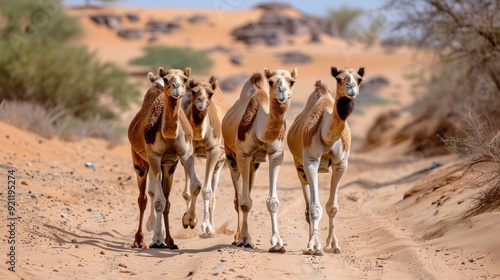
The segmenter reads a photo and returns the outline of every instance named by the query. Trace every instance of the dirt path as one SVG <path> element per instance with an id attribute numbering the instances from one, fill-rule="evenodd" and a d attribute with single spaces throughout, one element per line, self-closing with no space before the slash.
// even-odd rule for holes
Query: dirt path
<path id="1" fill-rule="evenodd" d="M 56 140 L 40 140 L 36 136 L 1 123 L 0 131 L 2 174 L 6 174 L 9 165 L 16 167 L 18 214 L 16 242 L 16 273 L 10 273 L 4 260 L 0 264 L 0 279 L 73 279 L 155 278 L 159 276 L 171 279 L 235 279 L 285 279 L 456 279 L 491 278 L 499 275 L 495 257 L 484 250 L 474 254 L 483 257 L 474 262 L 468 261 L 475 248 L 470 246 L 464 248 L 440 245 L 435 240 L 423 241 L 410 224 L 411 210 L 400 211 L 402 195 L 415 181 L 372 189 L 349 183 L 361 179 L 379 182 L 389 181 L 429 165 L 433 158 L 382 165 L 370 162 L 370 156 L 353 154 L 350 166 L 343 181 L 348 186 L 340 190 L 340 209 L 337 221 L 337 232 L 343 252 L 339 255 L 327 254 L 321 257 L 302 255 L 307 243 L 307 225 L 304 218 L 304 203 L 301 190 L 289 156 L 285 157 L 279 181 L 279 196 L 281 203 L 279 214 L 280 231 L 288 252 L 282 255 L 268 253 L 270 233 L 270 217 L 265 204 L 268 191 L 267 163 L 262 165 L 252 196 L 254 204 L 250 217 L 251 234 L 257 250 L 231 247 L 236 220 L 233 204 L 233 193 L 228 170 L 223 171 L 217 193 L 215 220 L 218 233 L 215 238 L 199 239 L 199 223 L 194 230 L 182 228 L 181 219 L 185 205 L 181 195 L 183 179 L 179 172 L 176 176 L 175 189 L 172 195 L 171 230 L 180 249 L 176 251 L 130 248 L 138 221 L 135 178 L 129 164 L 128 145 L 123 145 L 107 151 L 103 142 L 88 140 L 78 143 L 61 143 Z M 320 175 L 322 204 L 326 202 L 329 175 Z M 327 223 L 324 213 L 320 226 L 321 241 L 325 243 Z M 4 236 L 1 249 L 5 260 L 7 228 L 3 222 L 0 230 Z M 84 166 L 88 160 L 98 165 L 95 171 Z M 0 198 L 2 205 L 6 204 L 6 190 L 2 188 Z M 198 159 L 196 166 L 202 175 L 204 161 Z M 202 213 L 199 202 L 197 213 L 200 222 Z M 448 157 L 439 159 L 445 163 L 454 159 Z M 146 233 L 147 241 L 152 233 Z M 2 207 L 2 215 L 7 214 Z"/>

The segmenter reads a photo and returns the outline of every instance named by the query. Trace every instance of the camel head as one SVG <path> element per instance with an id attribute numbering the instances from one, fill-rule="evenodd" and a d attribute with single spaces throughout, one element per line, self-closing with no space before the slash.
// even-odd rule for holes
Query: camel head
<path id="1" fill-rule="evenodd" d="M 203 81 L 195 82 L 191 79 L 189 83 L 189 88 L 190 86 L 192 96 L 191 98 L 191 102 L 199 111 L 203 111 L 210 105 L 212 96 L 215 92 L 220 90 L 217 79 L 213 75 L 208 82 Z"/>
<path id="2" fill-rule="evenodd" d="M 362 67 L 357 71 L 351 68 L 346 68 L 339 70 L 335 67 L 331 67 L 331 73 L 333 77 L 337 80 L 337 94 L 341 97 L 345 96 L 349 98 L 354 99 L 359 93 L 359 88 L 360 84 L 363 80 L 364 71 L 364 67 Z"/>
<path id="3" fill-rule="evenodd" d="M 186 90 L 186 86 L 191 72 L 191 69 L 188 67 L 183 70 L 175 69 L 171 69 L 167 71 L 161 66 L 159 69 L 159 76 L 162 77 L 164 84 L 164 91 L 166 95 L 177 99 L 181 98 L 185 94 Z"/>
<path id="4" fill-rule="evenodd" d="M 271 71 L 267 68 L 264 68 L 265 75 L 268 80 L 269 86 L 269 93 L 271 97 L 276 99 L 279 103 L 283 104 L 288 101 L 293 93 L 293 87 L 296 78 L 298 74 L 297 68 L 294 68 L 291 74 L 289 71 L 280 69 L 279 70 Z"/>

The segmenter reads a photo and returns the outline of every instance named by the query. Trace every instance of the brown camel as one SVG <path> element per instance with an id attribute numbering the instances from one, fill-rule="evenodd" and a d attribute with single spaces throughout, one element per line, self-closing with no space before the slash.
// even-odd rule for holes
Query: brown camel
<path id="1" fill-rule="evenodd" d="M 318 193 L 318 172 L 321 164 L 325 169 L 331 166 L 333 171 L 331 178 L 330 193 L 329 199 L 326 204 L 326 211 L 329 217 L 329 233 L 324 250 L 328 252 L 340 253 L 340 249 L 334 229 L 336 215 L 338 210 L 337 193 L 340 181 L 347 167 L 350 150 L 351 137 L 349 127 L 346 120 L 354 108 L 354 99 L 359 93 L 359 88 L 364 72 L 364 67 L 360 68 L 357 72 L 353 69 L 347 68 L 339 70 L 333 66 L 331 70 L 332 76 L 337 80 L 336 97 L 334 99 L 321 81 L 316 82 L 314 91 L 309 97 L 305 108 L 296 118 L 289 131 L 287 138 L 288 145 L 293 157 L 298 176 L 301 183 L 306 204 L 306 220 L 309 225 L 309 242 L 304 254 L 311 254 L 322 255 L 318 231 L 319 222 L 323 212 Z"/>
<path id="2" fill-rule="evenodd" d="M 278 230 L 277 214 L 279 209 L 279 202 L 277 194 L 277 183 L 278 175 L 283 159 L 285 128 L 285 119 L 284 115 L 290 106 L 290 98 L 293 92 L 293 86 L 298 73 L 296 68 L 291 73 L 285 70 L 269 71 L 266 67 L 265 74 L 269 87 L 269 93 L 264 88 L 263 76 L 259 73 L 253 74 L 243 87 L 239 98 L 227 112 L 222 122 L 222 129 L 227 162 L 230 170 L 235 191 L 234 203 L 238 218 L 238 225 L 233 244 L 253 248 L 248 225 L 248 215 L 252 207 L 252 201 L 250 194 L 260 162 L 264 162 L 267 154 L 269 158 L 270 174 L 269 195 L 266 202 L 271 216 L 272 226 L 272 232 L 270 252 L 286 252 Z"/>
<path id="3" fill-rule="evenodd" d="M 221 123 L 223 117 L 229 108 L 229 104 L 225 101 L 223 95 L 216 78 L 212 76 L 208 82 L 203 81 L 195 82 L 192 79 L 189 84 L 191 98 L 186 111 L 187 116 L 193 129 L 193 142 L 194 152 L 197 157 L 206 157 L 205 180 L 202 189 L 202 196 L 204 204 L 204 217 L 201 226 L 201 232 L 200 237 L 215 237 L 213 214 L 216 200 L 215 196 L 221 169 L 224 163 L 225 159 L 224 149 L 222 140 Z M 191 201 L 191 194 L 188 185 L 188 181 L 189 177 L 186 176 L 186 184 L 183 196 L 189 209 Z"/>
<path id="4" fill-rule="evenodd" d="M 147 203 L 146 190 L 146 180 L 149 172 L 150 183 L 148 189 L 148 193 L 151 199 L 151 212 L 146 226 L 148 230 L 154 229 L 153 241 L 149 248 L 161 248 L 178 249 L 169 231 L 169 216 L 170 207 L 169 196 L 172 185 L 174 172 L 180 160 L 191 182 L 192 201 L 196 200 L 197 195 L 201 189 L 201 184 L 195 175 L 193 150 L 192 143 L 193 131 L 181 107 L 181 99 L 186 90 L 186 86 L 191 70 L 187 68 L 183 70 L 173 69 L 166 71 L 160 66 L 158 78 L 149 72 L 148 77 L 153 83 L 146 94 L 141 108 L 129 126 L 128 137 L 131 144 L 132 159 L 137 178 L 139 190 L 138 204 L 140 212 L 139 225 L 132 247 L 139 247 L 146 248 L 142 227 L 144 212 Z M 192 202 L 193 207 L 184 214 L 182 221 L 185 228 L 189 226 L 193 229 L 196 224 L 195 206 Z M 166 237 L 162 236 L 162 214 L 164 219 Z"/>

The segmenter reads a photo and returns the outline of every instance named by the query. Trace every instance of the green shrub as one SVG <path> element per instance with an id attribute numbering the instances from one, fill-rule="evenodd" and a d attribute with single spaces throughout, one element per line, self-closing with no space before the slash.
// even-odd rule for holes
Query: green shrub
<path id="1" fill-rule="evenodd" d="M 162 66 L 168 69 L 172 68 L 183 69 L 186 67 L 191 67 L 195 73 L 206 73 L 211 69 L 214 63 L 210 56 L 206 52 L 194 50 L 188 48 L 184 48 L 164 46 L 148 46 L 144 48 L 145 55 L 130 61 L 130 65 L 138 65 L 147 66 L 155 70 L 158 66 Z"/>
<path id="2" fill-rule="evenodd" d="M 31 103 L 33 107 L 42 106 L 49 112 L 60 111 L 64 114 L 44 125 L 43 131 L 49 132 L 64 124 L 72 123 L 62 120 L 76 118 L 80 122 L 100 120 L 104 122 L 116 120 L 119 112 L 128 108 L 132 101 L 138 101 L 139 92 L 138 85 L 128 82 L 128 73 L 113 64 L 101 62 L 94 53 L 82 46 L 75 45 L 71 41 L 82 33 L 77 20 L 65 14 L 60 2 L 55 0 L 40 1 L 32 0 L 19 0 L 17 1 L 0 1 L 0 8 L 0 45 L 0 100 L 6 100 Z M 49 129 L 49 123 L 55 127 Z M 21 108 L 29 108 L 27 104 Z M 10 119 L 11 124 L 17 122 Z M 27 126 L 27 129 L 36 130 Z"/>
<path id="3" fill-rule="evenodd" d="M 98 60 L 95 55 L 83 47 L 61 45 L 55 42 L 44 42 L 38 39 L 34 39 L 28 44 L 22 44 L 14 51 L 7 43 L 0 43 L 0 48 L 4 50 L 0 55 L 0 98 L 4 99 L 35 102 L 48 108 L 61 107 L 68 111 L 74 116 L 85 119 L 98 115 L 104 119 L 111 119 L 115 117 L 117 112 L 123 109 L 127 109 L 131 100 L 135 100 L 138 95 L 137 87 L 127 81 L 127 73 L 110 63 L 103 63 Z M 106 104 L 102 101 L 106 98 Z"/>

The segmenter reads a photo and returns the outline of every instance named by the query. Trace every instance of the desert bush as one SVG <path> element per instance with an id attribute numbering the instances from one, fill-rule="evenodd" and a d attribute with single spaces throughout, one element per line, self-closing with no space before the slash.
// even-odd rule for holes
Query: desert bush
<path id="1" fill-rule="evenodd" d="M 130 65 L 137 65 L 148 66 L 151 70 L 155 69 L 159 66 L 162 66 L 166 68 L 172 68 L 183 69 L 186 67 L 190 67 L 197 73 L 204 73 L 210 70 L 214 63 L 210 56 L 206 52 L 185 48 L 162 46 L 148 46 L 144 48 L 145 55 L 134 59 L 130 61 Z"/>
<path id="2" fill-rule="evenodd" d="M 15 51 L 7 44 L 0 42 L 0 48 L 5 51 L 0 52 L 0 98 L 3 99 L 35 102 L 49 109 L 60 107 L 79 118 L 86 119 L 96 116 L 106 119 L 116 118 L 116 113 L 127 108 L 132 100 L 136 100 L 138 93 L 137 87 L 127 81 L 128 74 L 111 63 L 103 63 L 98 60 L 95 55 L 83 47 L 61 45 L 56 42 L 44 42 L 34 38 L 29 44 L 21 44 Z"/>
<path id="3" fill-rule="evenodd" d="M 335 9 L 330 9 L 327 11 L 328 17 L 333 23 L 335 23 L 339 31 L 339 34 L 343 37 L 349 37 L 351 31 L 350 29 L 357 19 L 359 19 L 365 12 L 365 10 L 360 8 L 356 8 L 345 6 L 341 6 Z"/>
<path id="4" fill-rule="evenodd" d="M 119 112 L 129 108 L 132 101 L 138 101 L 139 92 L 138 85 L 129 82 L 127 73 L 114 64 L 101 62 L 94 53 L 82 46 L 75 45 L 71 40 L 79 36 L 81 29 L 76 20 L 66 15 L 59 1 L 53 0 L 45 1 L 21 0 L 19 1 L 2 1 L 0 5 L 0 18 L 3 23 L 0 27 L 0 83 L 0 100 L 18 101 L 22 109 L 32 105 L 35 112 L 41 113 L 39 106 L 44 108 L 49 117 L 40 116 L 41 120 L 46 120 L 58 127 L 63 118 L 50 119 L 52 113 L 64 111 L 64 118 L 74 118 L 82 120 L 116 120 Z M 51 131 L 48 124 L 42 126 L 43 133 Z"/>
<path id="5" fill-rule="evenodd" d="M 55 108 L 50 110 L 36 103 L 28 101 L 8 101 L 4 99 L 0 105 L 0 121 L 6 122 L 15 126 L 38 134 L 46 138 L 51 138 L 55 136 L 68 141 L 74 141 L 86 137 L 91 137 L 105 139 L 112 145 L 119 143 L 124 135 L 124 133 L 116 123 L 116 121 L 110 120 L 103 120 L 97 117 L 86 120 L 79 119 L 69 114 L 66 110 L 59 108 Z"/>
<path id="6" fill-rule="evenodd" d="M 369 12 L 361 8 L 350 7 L 346 6 L 341 6 L 336 9 L 329 9 L 327 13 L 327 18 L 334 23 L 337 27 L 341 36 L 348 39 L 353 39 L 362 43 L 369 45 L 373 43 L 378 39 L 381 32 L 387 23 L 385 15 L 381 13 Z"/>
<path id="7" fill-rule="evenodd" d="M 440 135 L 444 141 L 437 141 L 436 145 L 442 145 L 446 142 L 450 148 L 467 155 L 471 151 L 480 152 L 487 156 L 493 151 L 483 146 L 477 146 L 485 140 L 484 135 L 493 133 L 490 140 L 498 139 L 495 133 L 500 130 L 500 64 L 500 19 L 497 15 L 498 2 L 489 0 L 464 0 L 460 1 L 448 0 L 389 0 L 385 8 L 389 11 L 395 11 L 398 15 L 394 24 L 395 29 L 408 34 L 408 39 L 415 45 L 427 51 L 431 50 L 440 56 L 439 64 L 434 65 L 429 78 L 424 83 L 426 95 L 412 110 L 416 120 L 427 118 L 428 133 L 421 135 L 419 141 L 432 138 L 435 140 L 436 134 L 440 134 L 440 127 L 448 127 L 450 123 L 455 127 L 447 130 L 447 135 Z M 470 131 L 472 118 L 476 131 Z M 470 114 L 468 118 L 463 118 L 464 113 Z M 430 121 L 429 117 L 437 120 Z M 498 144 L 498 140 L 492 141 Z"/>

